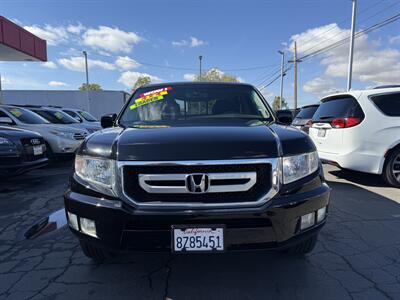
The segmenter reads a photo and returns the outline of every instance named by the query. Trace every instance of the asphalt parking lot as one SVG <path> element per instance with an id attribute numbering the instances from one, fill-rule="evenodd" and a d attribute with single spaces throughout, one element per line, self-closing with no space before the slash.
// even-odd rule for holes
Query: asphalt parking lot
<path id="1" fill-rule="evenodd" d="M 342 170 L 325 165 L 326 176 L 333 190 L 329 220 L 321 233 L 316 250 L 311 254 L 304 257 L 288 257 L 282 254 L 270 252 L 248 252 L 211 255 L 176 256 L 166 254 L 146 254 L 124 255 L 99 266 L 83 256 L 76 240 L 65 226 L 33 239 L 26 239 L 24 235 L 29 228 L 43 218 L 63 207 L 62 195 L 66 187 L 71 162 L 63 162 L 43 170 L 37 170 L 19 177 L 0 181 L 0 299 L 192 299 L 400 299 L 400 190 L 385 186 L 380 177 Z"/>

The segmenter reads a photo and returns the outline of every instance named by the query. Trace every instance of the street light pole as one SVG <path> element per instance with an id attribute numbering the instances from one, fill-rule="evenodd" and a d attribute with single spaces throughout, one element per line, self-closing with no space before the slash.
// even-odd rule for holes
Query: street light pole
<path id="1" fill-rule="evenodd" d="M 86 82 L 87 86 L 89 85 L 89 81 L 88 68 L 87 52 L 85 51 L 83 51 L 83 53 L 85 60 L 86 77 Z"/>
<path id="2" fill-rule="evenodd" d="M 281 54 L 282 58 L 281 63 L 281 79 L 280 94 L 279 109 L 283 108 L 282 107 L 283 91 L 283 85 L 284 69 L 284 65 L 285 55 L 284 51 L 279 50 L 278 53 Z"/>
<path id="3" fill-rule="evenodd" d="M 352 0 L 352 17 L 351 30 L 350 45 L 349 56 L 348 73 L 347 90 L 349 91 L 351 90 L 352 82 L 353 61 L 354 49 L 354 40 L 355 34 L 356 12 L 357 0 Z"/>
<path id="4" fill-rule="evenodd" d="M 199 57 L 199 81 L 203 80 L 202 79 L 202 60 L 203 56 L 201 54 Z"/>

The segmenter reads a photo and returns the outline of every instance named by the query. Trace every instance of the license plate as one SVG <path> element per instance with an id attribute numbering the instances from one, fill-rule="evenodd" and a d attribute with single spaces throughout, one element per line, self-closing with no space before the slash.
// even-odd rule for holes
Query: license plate
<path id="1" fill-rule="evenodd" d="M 220 225 L 206 226 L 180 226 L 176 225 L 172 227 L 172 248 L 174 252 L 217 252 L 224 251 L 224 226 Z"/>
<path id="2" fill-rule="evenodd" d="M 320 137 L 325 137 L 326 135 L 326 129 L 319 129 L 318 132 L 317 136 Z"/>
<path id="3" fill-rule="evenodd" d="M 34 146 L 33 149 L 33 154 L 35 155 L 39 155 L 43 154 L 43 151 L 42 146 Z"/>

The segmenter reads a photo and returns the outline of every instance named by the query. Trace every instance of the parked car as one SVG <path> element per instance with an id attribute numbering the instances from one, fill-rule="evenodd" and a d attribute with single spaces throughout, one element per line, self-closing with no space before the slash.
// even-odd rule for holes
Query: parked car
<path id="1" fill-rule="evenodd" d="M 309 133 L 309 128 L 311 127 L 312 123 L 312 118 L 319 106 L 319 104 L 312 104 L 314 105 L 309 105 L 302 107 L 300 111 L 293 120 L 292 125 L 301 130 L 307 133 Z"/>
<path id="2" fill-rule="evenodd" d="M 317 235 L 325 222 L 329 203 L 330 189 L 325 182 L 322 169 L 315 146 L 309 137 L 296 129 L 278 124 L 275 115 L 259 91 L 249 84 L 218 83 L 164 83 L 144 86 L 136 90 L 119 115 L 104 116 L 100 121 L 105 129 L 89 136 L 76 155 L 74 172 L 68 189 L 64 196 L 68 221 L 72 232 L 79 238 L 83 253 L 96 260 L 103 260 L 111 250 L 168 251 L 179 253 L 204 252 L 218 252 L 243 249 L 284 249 L 291 253 L 306 253 L 312 251 L 317 241 Z"/>
<path id="3" fill-rule="evenodd" d="M 80 109 L 72 108 L 61 108 L 62 110 L 63 111 L 72 117 L 76 119 L 80 122 L 82 123 L 95 124 L 99 126 L 100 126 L 100 123 L 98 119 L 88 112 Z"/>
<path id="4" fill-rule="evenodd" d="M 66 113 L 60 109 L 52 107 L 38 106 L 23 105 L 23 106 L 19 105 L 19 107 L 23 107 L 30 110 L 35 113 L 36 113 L 51 123 L 55 124 L 66 125 L 77 128 L 87 130 L 90 134 L 96 131 L 102 129 L 100 125 L 101 124 L 82 123 L 77 120 Z"/>
<path id="5" fill-rule="evenodd" d="M 40 134 L 30 131 L 14 128 L 4 126 L 0 126 L 0 177 L 21 174 L 31 170 L 43 167 L 47 165 L 48 159 L 46 156 L 46 148 L 44 140 Z"/>
<path id="6" fill-rule="evenodd" d="M 37 132 L 44 138 L 46 145 L 48 156 L 51 158 L 62 155 L 73 155 L 82 142 L 89 133 L 85 130 L 67 126 L 52 124 L 40 116 L 26 109 L 10 105 L 0 105 L 0 125 L 5 125 Z"/>
<path id="7" fill-rule="evenodd" d="M 375 174 L 381 174 L 390 185 L 400 187 L 400 88 L 385 88 L 383 89 L 361 90 L 335 94 L 329 96 L 321 100 L 321 104 L 313 116 L 313 124 L 310 130 L 310 136 L 316 144 L 320 158 L 325 161 L 343 168 Z"/>

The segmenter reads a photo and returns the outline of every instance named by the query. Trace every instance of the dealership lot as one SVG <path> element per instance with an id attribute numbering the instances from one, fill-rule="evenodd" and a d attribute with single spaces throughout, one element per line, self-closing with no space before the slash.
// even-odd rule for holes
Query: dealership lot
<path id="1" fill-rule="evenodd" d="M 61 162 L 44 169 L 0 182 L 0 299 L 83 299 L 91 297 L 98 299 L 108 299 L 112 297 L 122 299 L 308 299 L 400 299 L 400 190 L 387 187 L 380 177 L 348 171 L 342 171 L 328 165 L 324 166 L 327 179 L 333 189 L 329 220 L 321 233 L 318 246 L 312 254 L 305 257 L 292 257 L 270 252 L 249 252 L 208 255 L 173 256 L 168 254 L 143 254 L 125 255 L 101 265 L 96 265 L 82 254 L 77 242 L 66 226 L 51 231 L 39 237 L 27 240 L 24 235 L 29 228 L 40 220 L 63 207 L 62 194 L 66 188 L 71 162 Z"/>

